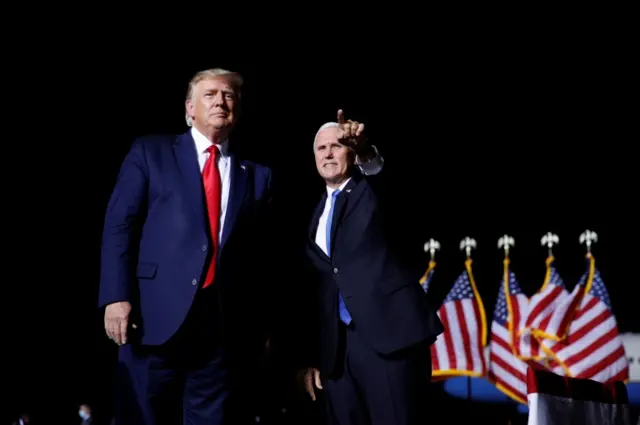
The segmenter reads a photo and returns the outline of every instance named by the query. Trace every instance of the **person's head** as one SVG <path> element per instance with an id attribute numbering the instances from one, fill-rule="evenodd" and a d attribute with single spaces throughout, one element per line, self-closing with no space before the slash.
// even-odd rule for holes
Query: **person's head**
<path id="1" fill-rule="evenodd" d="M 81 404 L 79 408 L 78 415 L 84 420 L 88 419 L 91 415 L 91 407 L 86 404 Z"/>
<path id="2" fill-rule="evenodd" d="M 337 187 L 351 175 L 352 168 L 355 163 L 355 154 L 353 149 L 342 144 L 338 141 L 339 124 L 334 122 L 329 122 L 320 127 L 315 137 L 313 147 L 316 166 L 320 175 L 330 187 Z"/>
<path id="3" fill-rule="evenodd" d="M 185 118 L 188 126 L 192 126 L 205 135 L 225 138 L 233 128 L 237 122 L 243 82 L 242 76 L 238 73 L 218 68 L 197 72 L 189 83 L 185 104 Z"/>

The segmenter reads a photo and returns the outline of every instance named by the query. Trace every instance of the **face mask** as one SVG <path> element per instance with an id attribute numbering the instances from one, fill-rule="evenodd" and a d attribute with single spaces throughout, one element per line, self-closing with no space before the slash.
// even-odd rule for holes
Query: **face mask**
<path id="1" fill-rule="evenodd" d="M 87 413 L 85 411 L 81 410 L 78 413 L 80 417 L 84 420 L 86 420 L 88 417 Z"/>

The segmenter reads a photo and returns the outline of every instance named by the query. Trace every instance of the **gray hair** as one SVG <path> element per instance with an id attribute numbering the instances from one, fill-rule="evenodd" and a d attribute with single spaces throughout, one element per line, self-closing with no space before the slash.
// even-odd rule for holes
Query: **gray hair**
<path id="1" fill-rule="evenodd" d="M 320 132 L 328 128 L 338 128 L 339 126 L 340 125 L 336 122 L 327 122 L 320 127 L 316 133 L 314 139 L 313 146 L 314 152 L 315 150 L 315 143 Z"/>
<path id="2" fill-rule="evenodd" d="M 193 76 L 189 83 L 186 98 L 187 100 L 193 97 L 197 84 L 204 80 L 211 79 L 219 76 L 223 76 L 229 79 L 230 82 L 234 88 L 239 99 L 241 98 L 241 90 L 244 82 L 243 77 L 239 73 L 220 68 L 214 68 L 200 71 Z M 192 127 L 192 120 L 185 108 L 185 119 L 188 126 Z"/>

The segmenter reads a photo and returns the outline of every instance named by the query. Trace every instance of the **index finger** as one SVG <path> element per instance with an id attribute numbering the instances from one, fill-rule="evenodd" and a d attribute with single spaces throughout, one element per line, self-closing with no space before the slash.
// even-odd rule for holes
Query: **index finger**
<path id="1" fill-rule="evenodd" d="M 314 374 L 315 382 L 316 387 L 322 390 L 323 389 L 320 377 L 320 372 L 316 370 Z"/>
<path id="2" fill-rule="evenodd" d="M 122 320 L 120 321 L 119 334 L 118 343 L 121 344 L 126 344 L 127 340 L 127 334 L 128 320 Z"/>
<path id="3" fill-rule="evenodd" d="M 344 117 L 344 113 L 342 109 L 339 109 L 337 115 L 337 119 L 339 124 L 343 124 L 345 122 Z"/>
<path id="4" fill-rule="evenodd" d="M 305 379 L 305 389 L 313 401 L 316 399 L 314 389 L 313 390 L 312 376 L 309 374 L 307 379 Z"/>

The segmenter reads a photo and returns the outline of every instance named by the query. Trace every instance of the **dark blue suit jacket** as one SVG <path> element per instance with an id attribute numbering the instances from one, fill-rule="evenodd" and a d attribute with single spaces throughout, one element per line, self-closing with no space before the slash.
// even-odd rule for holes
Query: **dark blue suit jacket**
<path id="1" fill-rule="evenodd" d="M 316 244 L 315 237 L 319 219 L 323 211 L 327 195 L 325 191 L 317 207 L 309 229 L 307 248 L 313 278 L 308 283 L 313 289 L 312 298 L 316 307 L 310 328 L 315 330 L 316 339 L 307 348 L 313 351 L 307 353 L 313 365 L 319 368 L 325 377 L 332 372 L 335 365 L 339 336 L 338 287 L 353 318 L 356 330 L 374 351 L 386 355 L 425 342 L 432 343 L 444 329 L 437 315 L 437 309 L 429 303 L 414 272 L 403 260 L 403 237 L 397 233 L 403 227 L 388 219 L 386 212 L 396 205 L 385 205 L 385 201 L 369 180 L 379 177 L 368 178 L 356 173 L 342 191 L 336 200 L 331 232 L 331 257 L 327 256 Z"/>
<path id="2" fill-rule="evenodd" d="M 180 135 L 160 135 L 144 137 L 135 141 L 123 163 L 106 212 L 102 246 L 99 303 L 101 307 L 117 301 L 131 301 L 134 310 L 132 320 L 138 324 L 138 341 L 143 344 L 154 345 L 165 343 L 183 323 L 206 272 L 212 246 L 205 207 L 205 199 L 196 150 L 191 132 Z M 265 230 L 271 196 L 271 171 L 264 166 L 241 160 L 232 154 L 229 201 L 217 263 L 215 286 L 218 291 L 221 325 L 227 338 L 258 342 L 268 323 L 264 309 L 269 305 L 264 282 L 260 277 L 263 243 L 261 239 Z"/>

